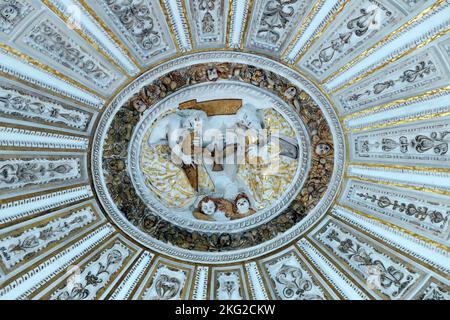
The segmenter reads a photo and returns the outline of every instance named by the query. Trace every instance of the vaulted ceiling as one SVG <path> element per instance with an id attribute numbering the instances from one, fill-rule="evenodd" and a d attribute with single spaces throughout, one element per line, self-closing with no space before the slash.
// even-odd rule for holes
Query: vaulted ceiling
<path id="1" fill-rule="evenodd" d="M 450 155 L 450 1 L 443 0 L 35 0 L 0 0 L 0 298 L 5 299 L 450 299 Z M 261 226 L 249 245 L 238 232 L 201 234 L 178 232 L 158 222 L 144 220 L 140 230 L 127 201 L 140 196 L 127 188 L 134 167 L 126 160 L 139 124 L 153 107 L 178 99 L 178 95 L 215 99 L 219 91 L 260 100 L 264 93 L 304 123 L 305 135 L 312 138 L 305 145 L 306 154 L 329 134 L 330 158 L 311 156 L 310 175 L 301 191 L 298 206 L 311 205 L 311 212 L 305 213 L 290 203 L 290 210 Z M 327 129 L 313 127 L 314 111 Z M 331 175 L 322 185 L 313 172 Z M 124 158 L 116 157 L 115 148 L 123 148 Z M 142 232 L 149 223 L 153 233 Z"/>

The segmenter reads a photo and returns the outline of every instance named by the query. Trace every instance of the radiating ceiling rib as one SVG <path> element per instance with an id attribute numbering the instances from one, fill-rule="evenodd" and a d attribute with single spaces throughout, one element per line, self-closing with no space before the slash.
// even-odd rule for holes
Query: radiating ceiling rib
<path id="1" fill-rule="evenodd" d="M 14 148 L 41 149 L 54 150 L 52 151 L 61 150 L 67 150 L 86 151 L 88 147 L 89 142 L 87 138 L 83 137 L 66 134 L 56 133 L 51 133 L 47 131 L 22 129 L 24 128 L 10 127 L 2 126 L 0 122 L 0 137 L 1 135 L 0 145 L 3 150 Z"/>
<path id="2" fill-rule="evenodd" d="M 70 300 L 78 297 L 78 293 L 66 284 L 73 272 L 79 272 L 80 282 L 80 287 L 85 289 L 81 292 L 86 300 L 105 300 L 109 294 L 110 291 L 128 268 L 140 250 L 121 237 L 117 234 L 107 239 L 94 250 L 85 255 L 73 266 L 64 273 L 57 275 L 49 281 L 44 289 L 28 295 L 27 299 L 56 300 Z M 95 286 L 89 279 L 93 274 L 98 280 Z"/>
<path id="3" fill-rule="evenodd" d="M 442 118 L 450 116 L 450 106 L 446 106 L 440 109 L 436 108 L 429 111 L 427 110 L 423 111 L 418 115 L 414 115 L 411 117 L 405 117 L 399 120 L 385 120 L 381 121 L 378 119 L 373 122 L 369 124 L 365 121 L 363 125 L 356 125 L 349 130 L 352 132 L 358 132 L 391 127 L 406 124 L 411 124 L 417 122 L 435 119 L 439 120 Z M 353 125 L 352 121 L 349 121 L 349 127 Z M 359 119 L 357 120 L 367 121 L 367 119 Z"/>
<path id="4" fill-rule="evenodd" d="M 266 288 L 265 287 L 262 280 L 261 275 L 256 262 L 251 262 L 244 265 L 248 277 L 251 284 L 251 288 L 252 294 L 255 300 L 267 300 L 269 299 Z"/>
<path id="5" fill-rule="evenodd" d="M 390 33 L 381 40 L 372 46 L 367 50 L 363 52 L 349 62 L 347 63 L 338 70 L 334 72 L 324 79 L 321 83 L 321 86 L 333 80 L 340 74 L 347 70 L 354 65 L 364 58 L 371 55 L 374 52 L 380 47 L 391 41 L 400 35 L 409 28 L 413 25 L 421 22 L 427 19 L 427 15 L 428 15 L 441 6 L 445 5 L 448 2 L 445 0 L 437 0 L 437 1 L 407 22 L 403 24 L 393 32 Z"/>
<path id="6" fill-rule="evenodd" d="M 92 94 L 92 95 L 104 99 L 106 98 L 97 92 L 91 88 L 64 74 L 43 63 L 42 63 L 35 59 L 27 55 L 22 53 L 15 49 L 7 45 L 1 44 L 0 48 L 22 60 L 30 64 L 55 76 L 72 85 Z"/>
<path id="7" fill-rule="evenodd" d="M 439 7 L 427 15 L 429 19 L 422 19 L 415 25 L 411 26 L 395 39 L 374 51 L 371 55 L 364 58 L 355 65 L 351 67 L 330 82 L 325 85 L 325 89 L 334 94 L 358 82 L 377 71 L 380 70 L 413 52 L 428 45 L 446 35 L 450 32 L 448 25 L 450 22 L 450 3 L 446 2 L 445 4 Z"/>
<path id="8" fill-rule="evenodd" d="M 195 272 L 192 294 L 190 298 L 194 300 L 207 300 L 207 291 L 210 271 L 208 266 L 197 266 Z"/>
<path id="9" fill-rule="evenodd" d="M 450 86 L 440 88 L 436 89 L 415 96 L 397 100 L 386 104 L 377 106 L 372 108 L 363 110 L 349 114 L 344 117 L 345 122 L 352 119 L 359 118 L 363 116 L 391 108 L 392 106 L 408 105 L 412 103 L 425 101 L 430 98 L 439 97 L 443 95 L 443 94 L 447 94 L 450 90 Z"/>
<path id="10" fill-rule="evenodd" d="M 321 23 L 318 27 L 321 31 L 314 31 L 314 35 L 310 35 L 313 37 L 308 39 L 307 40 L 305 36 L 306 43 L 304 43 L 300 46 L 299 42 L 297 42 L 296 47 L 300 47 L 302 50 L 296 53 L 296 57 L 291 64 L 297 65 L 304 56 L 318 40 L 323 34 L 332 24 L 342 12 L 348 4 L 349 4 L 350 0 L 338 0 L 327 14 L 325 20 L 321 21 Z M 317 19 L 318 20 L 323 16 L 318 14 L 313 21 Z M 325 10 L 329 8 L 324 6 Z"/>
<path id="11" fill-rule="evenodd" d="M 84 235 L 72 241 L 70 244 L 48 259 L 45 259 L 38 262 L 35 267 L 25 273 L 9 279 L 7 283 L 0 289 L 0 295 L 5 299 L 24 299 L 31 294 L 35 292 L 38 288 L 42 288 L 51 279 L 60 274 L 66 272 L 68 267 L 74 264 L 82 258 L 115 233 L 115 229 L 110 224 L 104 224 L 85 236 Z"/>
<path id="12" fill-rule="evenodd" d="M 411 184 L 393 181 L 392 180 L 368 178 L 359 174 L 354 174 L 348 173 L 347 178 L 363 182 L 367 182 L 373 184 L 377 184 L 395 187 L 402 188 L 406 190 L 418 191 L 422 192 L 429 193 L 446 196 L 450 196 L 450 192 L 444 190 L 423 186 L 419 186 Z"/>
<path id="13" fill-rule="evenodd" d="M 193 40 L 191 30 L 189 25 L 187 21 L 187 14 L 184 2 L 184 0 L 174 0 L 170 1 L 166 0 L 161 0 L 161 6 L 166 13 L 172 27 L 173 32 L 176 38 L 176 43 L 180 52 L 185 52 L 189 51 L 193 49 Z"/>
<path id="14" fill-rule="evenodd" d="M 232 1 L 229 7 L 229 13 L 227 39 L 227 47 L 236 49 L 242 47 L 244 43 L 244 38 L 246 33 L 246 29 L 248 25 L 248 21 L 250 20 L 251 9 L 253 5 L 253 0 L 229 0 Z"/>
<path id="15" fill-rule="evenodd" d="M 121 282 L 114 291 L 111 291 L 111 295 L 107 299 L 114 300 L 126 300 L 131 298 L 133 291 L 137 285 L 139 281 L 144 275 L 146 270 L 150 265 L 154 256 L 153 254 L 145 250 L 133 263 L 129 271 L 125 275 Z"/>
<path id="16" fill-rule="evenodd" d="M 449 273 L 450 269 L 447 264 L 450 253 L 450 247 L 429 238 L 390 222 L 376 217 L 371 214 L 350 207 L 339 202 L 336 207 L 332 210 L 332 215 L 338 218 L 347 220 L 354 224 L 362 226 L 364 230 L 374 235 L 379 239 L 384 242 L 388 239 L 403 251 L 417 256 L 422 256 L 423 259 L 431 261 L 443 271 Z M 405 239 L 409 239 L 407 243 L 404 242 Z"/>
<path id="17" fill-rule="evenodd" d="M 295 64 L 295 61 L 299 61 L 299 56 L 311 46 L 314 38 L 318 33 L 341 6 L 341 4 L 346 0 L 317 0 L 317 2 L 313 8 L 305 21 L 305 25 L 301 27 L 297 35 L 292 40 L 289 47 L 285 51 L 282 56 L 283 60 L 290 64 Z M 306 25 L 306 24 L 308 19 L 310 24 Z"/>
<path id="18" fill-rule="evenodd" d="M 313 29 L 312 22 L 318 13 L 323 7 L 325 3 L 325 0 L 316 0 L 316 2 L 307 15 L 294 35 L 290 40 L 289 44 L 281 55 L 281 59 L 288 63 L 292 63 L 295 59 L 290 59 L 288 58 L 300 40 L 300 38 L 304 36 L 305 31 L 309 28 Z M 296 52 L 300 52 L 297 49 Z"/>
<path id="19" fill-rule="evenodd" d="M 113 40 L 117 46 L 119 46 L 122 52 L 126 54 L 129 59 L 140 69 L 138 70 L 143 70 L 143 69 L 142 65 L 138 62 L 136 58 L 129 50 L 114 33 L 106 24 L 95 12 L 88 4 L 85 0 L 74 0 L 76 1 L 81 5 L 83 9 L 87 11 L 90 16 L 96 21 L 107 34 L 109 38 Z"/>
<path id="20" fill-rule="evenodd" d="M 411 235 L 406 234 L 400 235 L 393 233 L 396 231 L 395 226 L 386 224 L 382 225 L 372 219 L 372 221 L 362 212 L 349 211 L 349 207 L 341 208 L 337 207 L 333 212 L 333 218 L 341 222 L 376 241 L 384 246 L 386 246 L 398 254 L 398 256 L 408 259 L 417 264 L 420 269 L 427 268 L 427 277 L 430 271 L 446 279 L 450 279 L 449 275 L 448 256 L 436 252 L 428 249 L 424 244 L 424 238 L 420 239 L 422 242 L 422 246 L 416 241 L 411 240 Z M 427 239 L 429 247 L 431 242 Z M 401 237 L 403 241 L 398 242 Z"/>
<path id="21" fill-rule="evenodd" d="M 97 108 L 101 108 L 104 102 L 103 98 L 99 96 L 90 89 L 84 86 L 80 85 L 76 82 L 66 77 L 60 78 L 61 74 L 58 72 L 24 55 L 5 45 L 0 45 L 1 49 L 6 50 L 10 54 L 14 54 L 15 57 L 10 56 L 6 53 L 0 52 L 0 64 L 2 72 L 8 74 L 21 80 L 29 81 L 44 88 L 52 90 L 56 93 L 59 93 L 75 100 Z M 23 58 L 25 61 L 18 60 Z"/>
<path id="22" fill-rule="evenodd" d="M 93 197 L 93 193 L 89 185 L 73 185 L 42 192 L 38 192 L 16 198 L 11 198 L 0 200 L 0 226 L 3 228 L 7 227 L 12 224 L 19 223 L 26 219 L 32 218 L 38 215 L 43 215 L 50 210 L 52 210 L 69 205 L 74 205 L 82 201 L 86 201 Z"/>

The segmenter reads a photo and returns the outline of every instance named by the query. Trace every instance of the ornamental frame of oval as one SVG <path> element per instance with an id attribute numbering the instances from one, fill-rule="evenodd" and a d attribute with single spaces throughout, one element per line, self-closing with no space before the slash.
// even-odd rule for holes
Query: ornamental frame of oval
<path id="1" fill-rule="evenodd" d="M 291 202 L 299 193 L 307 178 L 311 163 L 311 158 L 308 150 L 311 150 L 306 127 L 298 115 L 284 102 L 278 97 L 252 85 L 231 81 L 223 83 L 218 82 L 195 84 L 170 95 L 157 103 L 143 114 L 142 118 L 139 122 L 131 139 L 128 160 L 132 181 L 142 200 L 160 215 L 170 222 L 182 227 L 188 226 L 191 231 L 211 232 L 236 232 L 259 226 L 287 208 Z M 260 211 L 247 218 L 231 221 L 221 226 L 217 223 L 194 221 L 181 216 L 175 211 L 164 208 L 146 186 L 139 167 L 140 157 L 144 134 L 156 119 L 169 108 L 174 105 L 170 100 L 185 96 L 187 100 L 193 93 L 208 90 L 215 90 L 210 87 L 217 89 L 223 88 L 230 90 L 232 86 L 236 90 L 253 91 L 253 94 L 265 99 L 284 117 L 296 134 L 296 138 L 299 143 L 300 155 L 299 164 L 291 183 L 281 198 L 268 208 Z"/>
<path id="2" fill-rule="evenodd" d="M 163 255 L 173 256 L 173 258 L 195 263 L 213 264 L 234 263 L 259 257 L 292 243 L 314 226 L 326 213 L 334 201 L 341 187 L 344 175 L 344 169 L 347 160 L 346 143 L 344 132 L 335 109 L 329 100 L 315 84 L 296 71 L 271 59 L 252 54 L 228 51 L 215 51 L 189 54 L 169 61 L 155 67 L 140 76 L 116 95 L 105 109 L 97 127 L 93 142 L 91 156 L 91 172 L 94 186 L 99 200 L 108 215 L 123 232 L 144 246 Z M 333 175 L 325 195 L 317 206 L 299 223 L 284 233 L 268 241 L 249 248 L 227 252 L 198 252 L 179 248 L 150 237 L 142 231 L 133 226 L 116 207 L 107 189 L 103 174 L 102 162 L 103 148 L 108 129 L 115 115 L 123 104 L 127 101 L 139 90 L 143 87 L 150 84 L 161 76 L 175 70 L 202 63 L 220 63 L 224 61 L 257 66 L 268 71 L 276 73 L 303 90 L 314 100 L 321 109 L 329 125 L 333 137 L 335 158 L 334 162 Z"/>

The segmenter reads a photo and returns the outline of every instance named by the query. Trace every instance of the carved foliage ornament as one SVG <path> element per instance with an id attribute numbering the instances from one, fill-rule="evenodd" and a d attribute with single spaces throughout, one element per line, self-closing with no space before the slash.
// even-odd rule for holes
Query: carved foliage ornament
<path id="1" fill-rule="evenodd" d="M 306 269 L 304 265 L 303 266 L 292 252 L 266 264 L 265 268 L 268 272 L 273 282 L 274 289 L 278 297 L 284 300 L 321 300 L 326 298 L 321 287 L 319 286 Z"/>
<path id="2" fill-rule="evenodd" d="M 310 2 L 302 0 L 267 0 L 259 2 L 256 8 L 256 18 L 252 23 L 253 27 L 250 31 L 250 40 L 252 45 L 266 49 L 274 50 L 278 51 L 283 44 L 286 38 L 294 31 L 293 29 L 300 24 L 301 19 L 305 16 L 307 8 L 310 7 Z"/>
<path id="3" fill-rule="evenodd" d="M 420 276 L 418 272 L 396 258 L 391 257 L 362 238 L 351 233 L 347 229 L 343 229 L 332 223 L 330 223 L 322 229 L 319 234 L 320 241 L 333 251 L 332 252 L 340 258 L 361 277 L 365 280 L 370 287 L 375 290 L 392 299 L 396 299 L 401 298 L 412 285 L 417 282 Z"/>
<path id="4" fill-rule="evenodd" d="M 24 1 L 20 0 L 0 0 L 0 32 L 5 32 L 3 33 L 9 34 L 24 17 L 34 9 L 29 4 Z"/>
<path id="5" fill-rule="evenodd" d="M 38 119 L 46 122 L 55 123 L 60 123 L 72 127 L 85 130 L 90 121 L 91 117 L 88 113 L 80 110 L 74 110 L 68 109 L 59 104 L 38 98 L 24 93 L 20 91 L 0 86 L 0 113 L 8 114 L 28 118 Z"/>
<path id="6" fill-rule="evenodd" d="M 51 244 L 66 238 L 73 232 L 87 225 L 96 219 L 95 214 L 90 209 L 83 209 L 78 211 L 66 213 L 59 217 L 53 219 L 46 223 L 42 223 L 32 228 L 25 230 L 19 234 L 15 235 L 10 235 L 4 238 L 0 238 L 0 258 L 7 269 L 13 268 L 16 264 L 33 256 L 46 248 Z"/>
<path id="7" fill-rule="evenodd" d="M 125 261 L 131 254 L 131 250 L 119 241 L 117 241 L 109 247 L 105 249 L 95 256 L 93 260 L 80 272 L 74 272 L 66 283 L 66 285 L 54 292 L 51 297 L 52 300 L 89 300 L 96 299 L 99 291 L 107 285 L 111 279 L 120 269 Z"/>
<path id="8" fill-rule="evenodd" d="M 399 83 L 414 83 L 419 80 L 431 74 L 436 73 L 437 69 L 432 61 L 424 62 L 426 61 L 422 61 L 416 65 L 414 69 L 409 69 L 403 72 L 403 74 L 398 79 L 387 80 L 383 82 L 379 82 L 373 85 L 372 89 L 367 90 L 364 92 L 352 94 L 348 100 L 357 102 L 359 100 L 364 96 L 379 95 L 388 89 L 393 87 Z"/>
<path id="9" fill-rule="evenodd" d="M 45 21 L 34 27 L 26 41 L 30 45 L 43 53 L 48 55 L 63 66 L 72 70 L 80 74 L 88 80 L 103 88 L 107 88 L 114 79 L 110 72 L 83 49 L 61 31 L 48 21 Z"/>
<path id="10" fill-rule="evenodd" d="M 148 51 L 152 50 L 161 45 L 161 33 L 155 28 L 156 22 L 155 18 L 149 5 L 146 1 L 140 0 L 106 0 L 107 5 L 114 15 L 118 18 L 120 22 L 126 29 L 134 40 L 142 50 Z"/>

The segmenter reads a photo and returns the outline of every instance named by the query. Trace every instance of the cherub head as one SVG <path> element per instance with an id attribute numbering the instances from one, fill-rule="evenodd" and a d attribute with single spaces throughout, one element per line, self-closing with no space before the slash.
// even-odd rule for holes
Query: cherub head
<path id="1" fill-rule="evenodd" d="M 250 104 L 246 104 L 236 113 L 237 119 L 237 123 L 241 126 L 247 129 L 253 129 L 257 130 L 264 129 L 264 122 L 263 117 L 260 111 L 254 106 Z"/>
<path id="2" fill-rule="evenodd" d="M 13 21 L 17 17 L 19 13 L 19 9 L 17 6 L 13 5 L 9 4 L 11 5 L 2 6 L 4 7 L 0 8 L 0 17 L 1 17 L 3 21 L 9 22 Z"/>
<path id="3" fill-rule="evenodd" d="M 183 118 L 182 121 L 182 127 L 187 130 L 192 131 L 207 119 L 207 115 L 204 111 L 198 110 L 181 110 L 177 113 Z"/>
<path id="4" fill-rule="evenodd" d="M 235 201 L 235 205 L 236 209 L 239 214 L 245 214 L 249 213 L 250 209 L 250 201 L 247 195 L 245 194 L 240 194 L 236 197 Z"/>
<path id="5" fill-rule="evenodd" d="M 198 206 L 201 213 L 202 213 L 209 216 L 213 215 L 217 210 L 217 206 L 213 199 L 209 197 L 204 197 L 200 202 Z"/>

